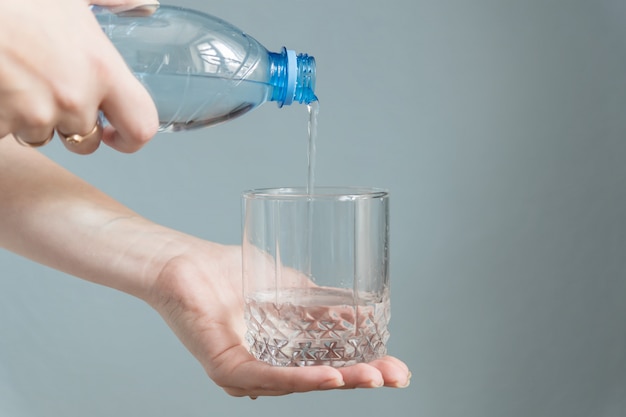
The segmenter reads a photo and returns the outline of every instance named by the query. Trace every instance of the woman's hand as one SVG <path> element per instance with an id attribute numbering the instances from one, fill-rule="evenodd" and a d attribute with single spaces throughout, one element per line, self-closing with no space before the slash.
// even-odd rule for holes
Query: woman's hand
<path id="1" fill-rule="evenodd" d="M 223 246 L 206 242 L 181 245 L 188 248 L 183 254 L 168 261 L 155 281 L 147 300 L 161 315 L 183 343 L 200 362 L 211 379 L 230 395 L 255 397 L 267 395 L 273 396 L 299 392 L 340 388 L 407 387 L 411 375 L 406 365 L 398 359 L 388 356 L 370 363 L 340 368 L 325 366 L 295 367 L 274 367 L 256 360 L 248 351 L 243 338 L 244 332 L 241 257 L 241 249 L 237 246 Z"/>
<path id="2" fill-rule="evenodd" d="M 130 152 L 138 150 L 156 133 L 158 122 L 156 109 L 148 93 L 130 71 L 124 61 L 104 34 L 90 10 L 86 0 L 20 0 L 0 2 L 0 104 L 0 138 L 11 133 L 23 142 L 35 145 L 42 143 L 53 136 L 54 128 L 66 135 L 85 135 L 94 129 L 99 111 L 103 112 L 112 126 L 106 128 L 101 140 L 119 151 Z M 99 0 L 97 4 L 122 10 L 133 5 L 157 2 L 153 0 Z M 83 154 L 96 151 L 101 138 L 95 137 L 67 149 Z"/>
<path id="3" fill-rule="evenodd" d="M 339 388 L 376 387 L 380 386 L 403 387 L 408 385 L 410 376 L 407 366 L 399 360 L 389 356 L 372 362 L 337 369 L 326 366 L 294 367 L 274 367 L 256 360 L 249 352 L 244 340 L 245 327 L 243 309 L 241 248 L 208 242 L 150 222 L 78 178 L 48 159 L 41 153 L 4 139 L 0 144 L 0 246 L 37 262 L 87 280 L 125 292 L 145 301 L 162 316 L 177 336 L 202 365 L 210 378 L 228 393 L 235 396 L 283 395 L 288 393 Z"/>

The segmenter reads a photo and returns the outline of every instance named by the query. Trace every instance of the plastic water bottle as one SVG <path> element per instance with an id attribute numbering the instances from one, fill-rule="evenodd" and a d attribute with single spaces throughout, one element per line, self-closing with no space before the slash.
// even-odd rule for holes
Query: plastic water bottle
<path id="1" fill-rule="evenodd" d="M 260 43 L 232 25 L 218 18 L 198 11 L 172 6 L 161 5 L 152 15 L 140 16 L 134 13 L 113 14 L 105 8 L 91 7 L 103 30 L 121 54 L 130 68 L 152 96 L 158 110 L 161 131 L 167 132 L 193 129 L 212 125 L 232 119 L 246 113 L 267 101 L 276 101 L 279 107 L 297 102 L 308 104 L 315 100 L 315 61 L 313 57 L 285 49 L 277 53 L 267 51 Z"/>

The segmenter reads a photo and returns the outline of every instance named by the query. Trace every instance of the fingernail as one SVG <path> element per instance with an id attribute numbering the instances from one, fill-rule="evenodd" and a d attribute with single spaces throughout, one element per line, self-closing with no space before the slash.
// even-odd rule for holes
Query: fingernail
<path id="1" fill-rule="evenodd" d="M 400 385 L 399 388 L 407 388 L 410 384 L 412 375 L 410 371 L 408 374 L 408 376 L 406 382 L 404 385 Z"/>
<path id="2" fill-rule="evenodd" d="M 147 16 L 153 13 L 157 9 L 160 4 L 158 0 L 140 0 L 127 5 L 119 6 L 114 6 L 108 8 L 112 13 L 127 16 Z"/>
<path id="3" fill-rule="evenodd" d="M 318 389 L 324 390 L 329 389 L 339 388 L 345 385 L 345 382 L 341 379 L 332 379 L 321 383 L 318 387 Z"/>
<path id="4" fill-rule="evenodd" d="M 130 2 L 129 7 L 133 7 L 150 6 L 158 5 L 161 3 L 157 0 L 135 0 Z"/>

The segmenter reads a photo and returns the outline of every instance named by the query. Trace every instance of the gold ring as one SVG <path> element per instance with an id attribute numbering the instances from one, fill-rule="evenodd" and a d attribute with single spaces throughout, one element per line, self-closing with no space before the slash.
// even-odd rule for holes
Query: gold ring
<path id="1" fill-rule="evenodd" d="M 57 133 L 62 140 L 71 145 L 77 145 L 94 137 L 98 137 L 98 140 L 100 140 L 102 135 L 101 121 L 98 119 L 93 129 L 88 133 L 84 135 L 74 134 L 67 134 L 63 133 L 57 129 Z"/>
<path id="2" fill-rule="evenodd" d="M 54 130 L 52 130 L 50 134 L 47 138 L 42 141 L 33 143 L 25 141 L 18 136 L 17 134 L 13 134 L 13 136 L 17 143 L 18 143 L 23 146 L 27 147 L 36 148 L 43 146 L 50 142 L 54 136 Z"/>

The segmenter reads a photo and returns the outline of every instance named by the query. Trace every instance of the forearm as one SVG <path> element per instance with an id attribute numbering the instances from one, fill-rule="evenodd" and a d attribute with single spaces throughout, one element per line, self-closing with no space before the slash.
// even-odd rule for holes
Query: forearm
<path id="1" fill-rule="evenodd" d="M 393 357 L 385 357 L 371 363 L 338 369 L 322 366 L 285 368 L 270 366 L 253 358 L 249 353 L 243 335 L 245 331 L 241 254 L 240 248 L 207 242 L 160 226 L 142 218 L 68 172 L 32 149 L 20 147 L 10 138 L 0 139 L 0 246 L 76 276 L 132 294 L 144 300 L 160 314 L 192 354 L 197 358 L 211 378 L 231 395 L 241 396 L 278 395 L 322 389 L 388 386 L 401 387 L 408 386 L 410 374 L 405 364 Z"/>
<path id="2" fill-rule="evenodd" d="M 88 280 L 124 291 L 143 298 L 151 283 L 168 260 L 185 251 L 189 237 L 150 222 L 120 204 L 48 159 L 37 151 L 19 146 L 10 138 L 0 139 L 0 246 L 38 262 Z"/>

